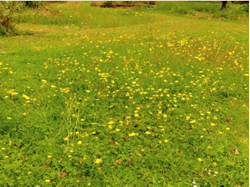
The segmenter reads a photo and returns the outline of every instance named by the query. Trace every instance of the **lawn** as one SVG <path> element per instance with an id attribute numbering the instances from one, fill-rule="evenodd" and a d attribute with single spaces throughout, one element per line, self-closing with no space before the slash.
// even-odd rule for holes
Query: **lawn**
<path id="1" fill-rule="evenodd" d="M 19 35 L 13 36 L 0 36 L 0 154 L 0 185 L 5 186 L 221 186 L 249 186 L 249 27 L 248 14 L 241 10 L 242 5 L 229 5 L 228 9 L 221 11 L 219 2 L 186 2 L 158 2 L 158 8 L 139 7 L 120 9 L 94 7 L 88 2 L 48 2 L 45 4 L 51 11 L 44 9 L 27 9 L 24 13 L 20 24 L 16 25 Z"/>

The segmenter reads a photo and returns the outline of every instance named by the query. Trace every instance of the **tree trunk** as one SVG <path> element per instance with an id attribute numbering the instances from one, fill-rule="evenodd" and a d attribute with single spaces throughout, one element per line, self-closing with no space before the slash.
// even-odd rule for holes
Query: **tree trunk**
<path id="1" fill-rule="evenodd" d="M 226 7 L 227 1 L 222 1 L 222 5 L 221 9 L 224 10 L 222 9 L 226 9 Z"/>

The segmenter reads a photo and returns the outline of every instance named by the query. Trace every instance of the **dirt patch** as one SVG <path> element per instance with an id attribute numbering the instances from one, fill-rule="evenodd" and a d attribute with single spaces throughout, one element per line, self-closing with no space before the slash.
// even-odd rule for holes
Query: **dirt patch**
<path id="1" fill-rule="evenodd" d="M 127 9 L 135 7 L 147 7 L 156 8 L 157 6 L 156 4 L 146 3 L 148 2 L 141 3 L 143 2 L 132 3 L 128 2 L 130 3 L 116 3 L 109 1 L 105 2 L 101 4 L 97 3 L 99 2 L 93 1 L 89 3 L 91 4 L 89 5 L 103 8 L 110 8 L 123 9 Z"/>

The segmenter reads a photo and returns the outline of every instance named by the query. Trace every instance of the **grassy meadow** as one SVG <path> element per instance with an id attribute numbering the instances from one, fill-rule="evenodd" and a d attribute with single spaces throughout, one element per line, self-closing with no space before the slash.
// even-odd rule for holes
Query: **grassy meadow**
<path id="1" fill-rule="evenodd" d="M 0 168 L 0 186 L 7 186 L 226 186 L 249 186 L 249 28 L 248 13 L 241 10 L 242 5 L 228 3 L 228 9 L 220 11 L 221 2 L 158 2 L 158 8 L 139 7 L 121 9 L 93 7 L 89 2 L 53 2 L 45 4 L 53 13 L 45 9 L 27 9 L 24 13 L 20 24 L 16 26 L 19 36 L 0 36 Z"/>

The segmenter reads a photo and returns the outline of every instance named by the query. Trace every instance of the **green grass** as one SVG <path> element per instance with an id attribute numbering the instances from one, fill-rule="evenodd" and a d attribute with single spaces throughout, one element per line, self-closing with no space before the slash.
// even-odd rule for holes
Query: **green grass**
<path id="1" fill-rule="evenodd" d="M 197 17 L 203 19 L 219 19 L 227 21 L 230 20 L 248 20 L 249 14 L 246 10 L 246 6 L 249 6 L 247 5 L 237 4 L 233 4 L 230 2 L 227 3 L 227 9 L 222 11 L 221 8 L 221 2 L 219 1 L 213 1 L 209 2 L 209 1 L 205 2 L 199 1 L 183 2 L 185 1 L 172 2 L 164 2 L 158 1 L 160 2 L 157 2 L 158 7 L 155 9 L 150 8 L 146 10 L 150 12 L 155 12 L 163 14 L 167 14 L 190 17 Z"/>
<path id="2" fill-rule="evenodd" d="M 0 119 L 0 165 L 2 169 L 0 175 L 0 185 L 5 186 L 69 186 L 114 186 L 186 186 L 190 185 L 227 186 L 236 185 L 247 186 L 249 178 L 249 129 L 249 37 L 248 22 L 212 19 L 208 20 L 162 13 L 162 10 L 136 9 L 105 9 L 89 6 L 89 2 L 59 2 L 45 5 L 56 11 L 62 10 L 62 15 L 50 15 L 39 11 L 35 17 L 30 16 L 33 11 L 27 10 L 21 24 L 16 27 L 22 35 L 11 37 L 0 37 L 0 104 L 1 108 Z M 197 10 L 198 3 L 180 2 L 185 3 Z M 211 8 L 202 12 L 214 12 L 212 4 Z M 158 2 L 166 7 L 168 2 Z M 240 154 L 234 154 L 233 149 L 237 149 Z M 179 2 L 171 2 L 175 7 Z"/>

